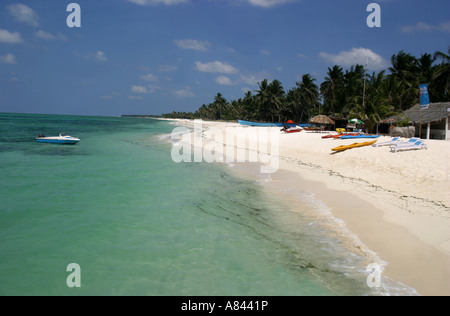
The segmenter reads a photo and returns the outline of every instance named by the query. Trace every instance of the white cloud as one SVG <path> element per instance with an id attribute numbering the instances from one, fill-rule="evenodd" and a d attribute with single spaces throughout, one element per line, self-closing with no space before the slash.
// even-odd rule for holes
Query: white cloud
<path id="1" fill-rule="evenodd" d="M 145 75 L 141 76 L 141 79 L 147 81 L 153 82 L 157 82 L 158 81 L 158 77 L 156 75 L 150 74 Z"/>
<path id="2" fill-rule="evenodd" d="M 221 75 L 223 76 L 219 76 L 215 78 L 215 82 L 221 85 L 234 85 L 234 84 L 229 77 L 225 76 Z"/>
<path id="3" fill-rule="evenodd" d="M 248 75 L 242 75 L 242 74 L 234 81 L 229 78 L 229 77 L 222 75 L 215 78 L 215 82 L 218 84 L 222 85 L 226 85 L 230 86 L 235 85 L 246 85 L 255 86 L 265 78 L 267 77 L 267 74 L 263 73 L 255 75 L 250 74 Z"/>
<path id="4" fill-rule="evenodd" d="M 59 33 L 56 35 L 53 34 L 42 30 L 38 30 L 40 31 L 35 32 L 35 36 L 41 39 L 46 40 L 55 40 L 66 41 L 67 39 L 68 38 Z"/>
<path id="5" fill-rule="evenodd" d="M 438 31 L 443 32 L 450 33 L 450 21 L 445 21 L 447 22 L 443 22 L 438 25 L 433 25 L 423 22 L 419 22 L 415 25 L 410 25 L 404 26 L 401 28 L 402 32 L 406 33 L 421 32 L 427 32 Z"/>
<path id="6" fill-rule="evenodd" d="M 207 51 L 208 49 L 211 45 L 208 41 L 201 41 L 190 39 L 186 39 L 184 40 L 176 40 L 174 41 L 177 46 L 183 49 L 190 49 L 200 51 Z"/>
<path id="7" fill-rule="evenodd" d="M 197 62 L 195 63 L 196 67 L 194 69 L 201 72 L 214 73 L 235 74 L 239 72 L 239 70 L 230 65 L 227 64 L 220 61 L 217 61 L 213 62 L 205 63 Z"/>
<path id="8" fill-rule="evenodd" d="M 148 93 L 153 93 L 159 90 L 163 90 L 163 88 L 159 86 L 153 85 L 148 85 Z"/>
<path id="9" fill-rule="evenodd" d="M 271 54 L 270 51 L 263 49 L 260 51 L 261 55 L 268 56 L 272 55 Z"/>
<path id="10" fill-rule="evenodd" d="M 187 88 L 176 91 L 175 90 L 175 95 L 179 97 L 193 97 L 196 95 L 191 91 L 190 91 L 188 87 Z"/>
<path id="11" fill-rule="evenodd" d="M 375 70 L 383 69 L 388 66 L 388 62 L 379 55 L 375 53 L 371 50 L 366 48 L 354 48 L 349 51 L 341 51 L 339 54 L 335 55 L 324 52 L 320 52 L 319 55 L 321 57 L 327 62 L 333 63 L 337 65 L 344 66 L 350 66 L 358 64 L 365 65 L 368 61 L 368 68 Z"/>
<path id="12" fill-rule="evenodd" d="M 130 90 L 131 93 L 140 94 L 151 94 L 157 91 L 163 90 L 164 89 L 159 86 L 153 85 L 144 86 L 138 85 L 132 85 L 131 89 Z"/>
<path id="13" fill-rule="evenodd" d="M 16 60 L 14 55 L 10 54 L 5 55 L 7 56 L 0 56 L 0 63 L 5 64 L 16 64 Z"/>
<path id="14" fill-rule="evenodd" d="M 30 25 L 34 27 L 38 27 L 39 25 L 39 19 L 37 13 L 32 9 L 26 5 L 22 4 L 15 4 L 13 5 L 9 5 L 8 4 L 7 9 L 10 15 L 13 16 L 16 21 L 22 22 Z"/>
<path id="15" fill-rule="evenodd" d="M 131 92 L 134 93 L 143 94 L 148 93 L 148 91 L 146 87 L 142 86 L 133 85 L 131 88 Z"/>
<path id="16" fill-rule="evenodd" d="M 96 61 L 103 62 L 107 62 L 108 60 L 104 52 L 100 51 L 98 51 L 95 53 L 93 53 L 83 54 L 77 51 L 75 51 L 74 54 L 79 57 L 86 59 L 94 60 Z"/>
<path id="17" fill-rule="evenodd" d="M 450 21 L 446 21 L 448 22 L 443 22 L 439 24 L 439 30 L 445 32 L 450 33 Z"/>
<path id="18" fill-rule="evenodd" d="M 280 5 L 285 3 L 297 1 L 295 0 L 243 0 L 245 1 L 252 5 L 260 7 L 268 8 L 273 6 Z"/>
<path id="19" fill-rule="evenodd" d="M 252 75 L 240 75 L 240 77 L 238 80 L 238 84 L 245 84 L 254 86 L 258 84 L 258 82 L 260 82 L 264 80 L 268 75 L 269 74 L 262 73 L 264 74 Z"/>
<path id="20" fill-rule="evenodd" d="M 128 0 L 128 2 L 143 6 L 146 5 L 157 5 L 161 4 L 168 5 L 173 5 L 177 4 L 184 3 L 188 2 L 188 0 Z"/>
<path id="21" fill-rule="evenodd" d="M 98 61 L 105 62 L 108 60 L 106 57 L 105 53 L 101 51 L 97 51 L 93 56 L 93 59 Z"/>
<path id="22" fill-rule="evenodd" d="M 44 30 L 40 30 L 37 32 L 35 32 L 36 37 L 46 40 L 52 40 L 56 39 L 56 36 L 48 32 L 42 31 Z"/>
<path id="23" fill-rule="evenodd" d="M 304 54 L 301 54 L 301 53 L 297 55 L 297 57 L 302 58 L 307 58 L 308 56 Z"/>
<path id="24" fill-rule="evenodd" d="M 0 29 L 0 42 L 7 43 L 11 43 L 15 44 L 16 43 L 20 43 L 23 41 L 21 36 L 20 33 L 16 32 L 12 33 L 6 30 Z"/>
<path id="25" fill-rule="evenodd" d="M 143 97 L 141 96 L 129 96 L 128 98 L 131 100 L 143 100 Z"/>

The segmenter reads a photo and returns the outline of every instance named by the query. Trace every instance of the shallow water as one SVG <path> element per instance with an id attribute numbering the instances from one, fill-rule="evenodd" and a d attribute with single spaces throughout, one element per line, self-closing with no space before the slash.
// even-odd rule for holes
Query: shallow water
<path id="1" fill-rule="evenodd" d="M 235 176 L 226 165 L 201 163 L 174 163 L 171 158 L 171 144 L 160 139 L 159 135 L 170 133 L 173 128 L 168 122 L 148 119 L 16 114 L 0 114 L 0 295 L 297 295 L 368 295 L 389 294 L 388 290 L 372 290 L 367 285 L 364 258 L 347 250 L 333 231 L 326 230 L 319 219 L 302 212 L 293 212 L 276 197 L 270 197 L 257 181 Z M 34 138 L 39 134 L 56 135 L 62 132 L 80 138 L 82 142 L 73 146 L 35 143 Z M 70 273 L 65 270 L 70 263 L 77 263 L 81 268 L 81 288 L 68 288 L 66 281 Z M 298 199 L 302 209 L 319 210 L 322 205 L 309 202 L 306 196 Z"/>

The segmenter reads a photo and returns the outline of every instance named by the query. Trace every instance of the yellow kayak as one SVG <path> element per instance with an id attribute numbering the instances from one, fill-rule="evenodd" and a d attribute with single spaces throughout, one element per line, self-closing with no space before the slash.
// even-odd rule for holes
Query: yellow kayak
<path id="1" fill-rule="evenodd" d="M 332 147 L 332 151 L 342 151 L 353 148 L 368 146 L 373 144 L 377 142 L 377 140 L 373 140 L 373 141 L 364 142 L 349 144 L 351 145 L 344 145 L 333 148 Z"/>

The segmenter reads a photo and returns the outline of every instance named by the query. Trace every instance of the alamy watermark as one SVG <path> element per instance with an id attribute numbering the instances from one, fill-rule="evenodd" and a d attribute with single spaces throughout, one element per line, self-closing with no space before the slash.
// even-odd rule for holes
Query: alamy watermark
<path id="1" fill-rule="evenodd" d="M 381 279 L 382 269 L 380 265 L 376 263 L 372 263 L 367 266 L 366 271 L 370 273 L 369 274 L 366 280 L 366 283 L 369 288 L 380 288 L 381 286 Z"/>
<path id="2" fill-rule="evenodd" d="M 67 272 L 71 272 L 66 279 L 66 283 L 69 288 L 75 288 L 73 287 L 80 288 L 81 286 L 81 268 L 79 264 L 75 263 L 71 263 L 67 266 L 66 270 Z"/>
<path id="3" fill-rule="evenodd" d="M 75 27 L 80 28 L 81 26 L 81 8 L 79 4 L 77 3 L 70 3 L 69 5 L 68 3 L 66 10 L 67 12 L 71 12 L 68 16 L 66 20 L 66 23 L 69 28 L 71 28 Z"/>
<path id="4" fill-rule="evenodd" d="M 379 4 L 375 3 L 370 3 L 367 7 L 366 12 L 371 12 L 367 18 L 366 23 L 368 27 L 373 28 L 375 27 L 380 28 L 381 26 L 381 7 Z"/>
<path id="5" fill-rule="evenodd" d="M 186 127 L 177 127 L 172 131 L 171 138 L 174 143 L 171 153 L 172 160 L 177 163 L 205 162 L 210 163 L 216 162 L 229 163 L 252 162 L 261 164 L 260 172 L 265 174 L 278 172 L 279 164 L 279 148 L 280 144 L 279 139 L 280 132 L 278 128 L 263 128 L 229 127 L 223 128 L 211 127 L 204 129 L 202 120 L 195 120 L 193 130 Z"/>
<path id="6" fill-rule="evenodd" d="M 69 28 L 75 28 L 73 27 L 80 28 L 81 26 L 81 6 L 77 3 L 71 3 L 67 5 L 66 11 L 71 12 L 66 19 L 66 23 Z M 381 6 L 377 3 L 370 3 L 367 7 L 366 11 L 371 12 L 367 18 L 366 21 L 367 26 L 371 28 L 375 27 L 380 28 L 381 26 Z"/>

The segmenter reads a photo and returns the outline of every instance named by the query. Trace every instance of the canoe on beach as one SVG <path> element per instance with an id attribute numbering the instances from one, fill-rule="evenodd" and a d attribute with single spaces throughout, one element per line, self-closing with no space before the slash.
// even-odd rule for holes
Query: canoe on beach
<path id="1" fill-rule="evenodd" d="M 287 129 L 283 129 L 281 130 L 285 133 L 297 133 L 303 131 L 303 128 L 289 128 Z"/>
<path id="2" fill-rule="evenodd" d="M 349 139 L 366 138 L 378 138 L 382 136 L 380 135 L 366 135 L 362 134 L 360 135 L 347 135 L 341 136 L 338 138 L 343 139 Z"/>
<path id="3" fill-rule="evenodd" d="M 332 147 L 332 151 L 342 151 L 353 148 L 368 146 L 372 145 L 378 141 L 376 140 L 372 140 L 374 141 L 369 141 L 365 142 L 355 143 L 348 145 L 343 145 L 333 148 Z"/>
<path id="4" fill-rule="evenodd" d="M 322 139 L 333 138 L 339 138 L 343 136 L 356 136 L 361 134 L 359 133 L 341 133 L 339 134 L 331 134 L 323 136 L 322 135 Z"/>

